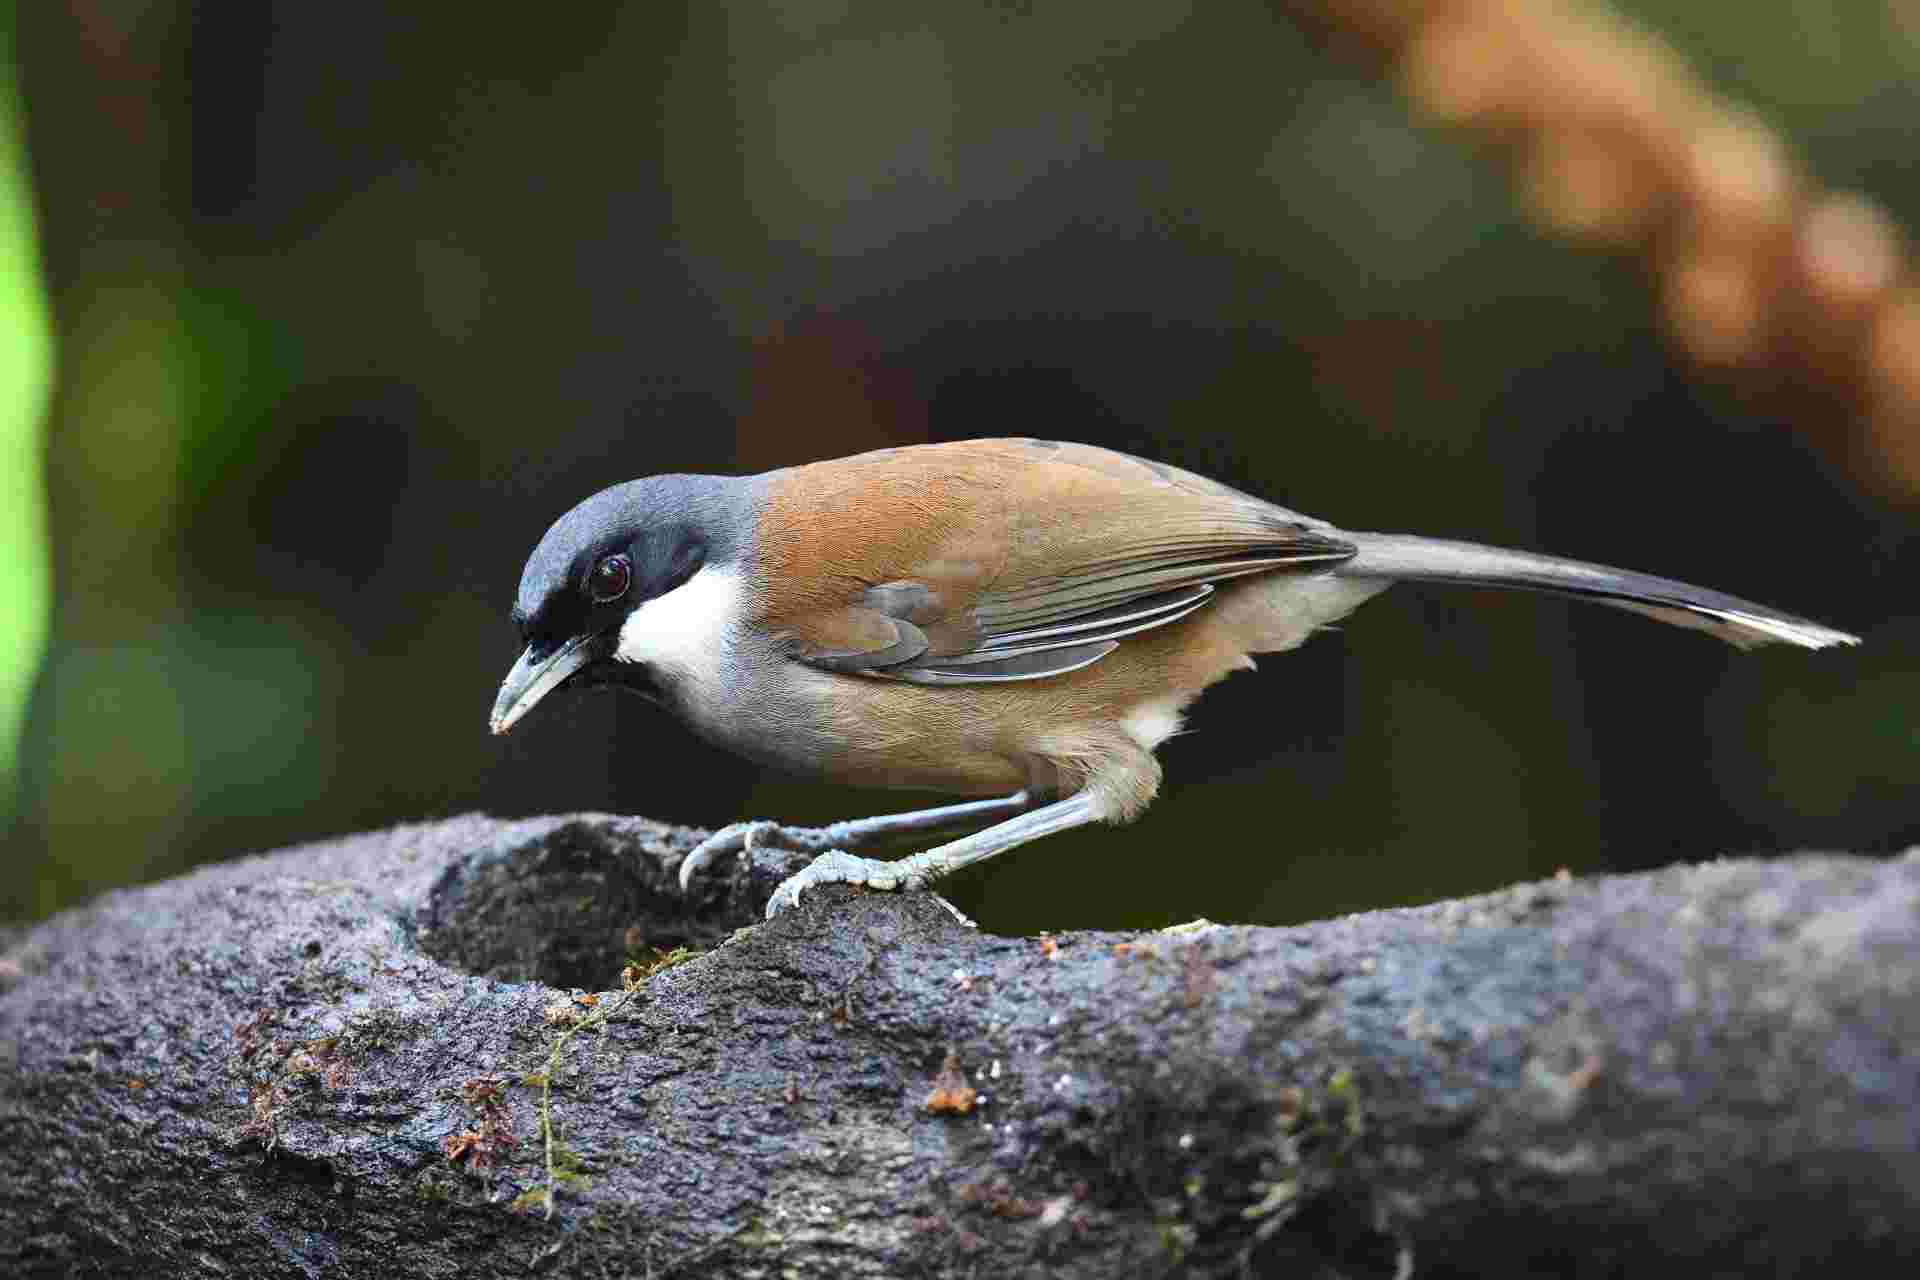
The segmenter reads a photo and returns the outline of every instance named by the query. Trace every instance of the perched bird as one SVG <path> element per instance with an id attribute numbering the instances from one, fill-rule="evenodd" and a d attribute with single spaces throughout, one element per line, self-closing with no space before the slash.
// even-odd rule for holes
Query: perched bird
<path id="1" fill-rule="evenodd" d="M 543 535 L 524 568 L 513 613 L 526 647 L 500 688 L 490 727 L 501 734 L 562 685 L 615 683 L 663 704 L 703 737 L 760 763 L 858 784 L 920 789 L 985 799 L 801 830 L 735 823 L 694 848 L 679 869 L 683 887 L 716 855 L 741 851 L 756 836 L 823 853 L 773 894 L 767 916 L 796 904 L 805 887 L 835 882 L 913 889 L 1020 844 L 1086 823 L 1128 821 L 1153 799 L 1162 778 L 1154 753 L 1201 691 L 1263 653 L 1290 650 L 1399 580 L 1519 588 L 1595 601 L 1710 633 L 1743 649 L 1775 642 L 1818 650 L 1856 637 L 1761 605 L 1667 579 L 1532 553 L 1401 534 L 1349 532 L 1182 470 L 1101 448 L 1023 439 L 990 439 L 898 448 L 744 477 L 662 475 L 608 487 L 567 512 Z M 892 863 L 852 857 L 840 845 L 986 821 L 992 825 Z"/>

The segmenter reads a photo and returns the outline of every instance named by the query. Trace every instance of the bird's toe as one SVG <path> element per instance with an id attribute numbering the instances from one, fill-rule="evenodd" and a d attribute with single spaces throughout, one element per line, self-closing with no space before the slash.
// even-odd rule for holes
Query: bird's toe
<path id="1" fill-rule="evenodd" d="M 837 849 L 831 849 L 817 856 L 806 868 L 785 880 L 775 891 L 767 904 L 766 917 L 770 919 L 797 906 L 803 891 L 817 885 L 843 883 L 883 891 L 895 890 L 904 887 L 907 881 L 896 868 L 895 864 L 857 857 Z"/>

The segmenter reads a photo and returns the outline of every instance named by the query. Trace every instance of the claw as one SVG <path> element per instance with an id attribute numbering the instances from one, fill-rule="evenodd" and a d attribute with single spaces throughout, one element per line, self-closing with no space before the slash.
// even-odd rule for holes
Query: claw
<path id="1" fill-rule="evenodd" d="M 830 849 L 818 856 L 806 867 L 780 884 L 769 899 L 766 910 L 767 920 L 798 906 L 803 891 L 816 885 L 843 883 L 880 891 L 891 891 L 918 888 L 922 884 L 914 872 L 903 863 L 892 863 L 856 857 L 838 849 Z"/>
<path id="2" fill-rule="evenodd" d="M 794 882 L 800 878 L 796 876 L 781 884 L 769 898 L 765 911 L 765 919 L 771 920 L 781 913 L 798 907 L 800 892 L 804 886 Z"/>
<path id="3" fill-rule="evenodd" d="M 678 877 L 683 895 L 688 892 L 695 876 L 719 854 L 743 854 L 751 850 L 756 837 L 778 830 L 778 823 L 766 820 L 732 823 L 713 832 L 686 854 L 679 868 Z"/>

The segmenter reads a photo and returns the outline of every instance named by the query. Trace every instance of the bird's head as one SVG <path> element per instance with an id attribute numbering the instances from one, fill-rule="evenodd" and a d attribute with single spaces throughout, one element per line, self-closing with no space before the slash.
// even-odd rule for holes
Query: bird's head
<path id="1" fill-rule="evenodd" d="M 660 607 L 707 568 L 730 568 L 744 547 L 751 497 L 746 480 L 712 476 L 666 475 L 635 480 L 602 490 L 567 512 L 547 530 L 525 564 L 511 616 L 526 647 L 502 684 L 490 718 L 492 732 L 505 733 L 548 694 L 563 686 L 610 684 L 658 697 L 662 673 L 650 659 L 657 647 L 647 633 L 665 627 L 684 629 L 699 622 Z"/>

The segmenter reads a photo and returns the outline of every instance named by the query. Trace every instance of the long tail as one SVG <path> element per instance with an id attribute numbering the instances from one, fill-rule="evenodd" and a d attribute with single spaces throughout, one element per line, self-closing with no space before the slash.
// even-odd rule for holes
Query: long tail
<path id="1" fill-rule="evenodd" d="M 1545 555 L 1416 536 L 1369 533 L 1344 533 L 1358 548 L 1358 553 L 1333 571 L 1340 577 L 1381 578 L 1532 590 L 1605 604 L 1638 613 L 1666 623 L 1705 631 L 1743 650 L 1777 642 L 1813 649 L 1858 643 L 1857 637 L 1799 617 L 1715 591 L 1641 573 Z"/>

